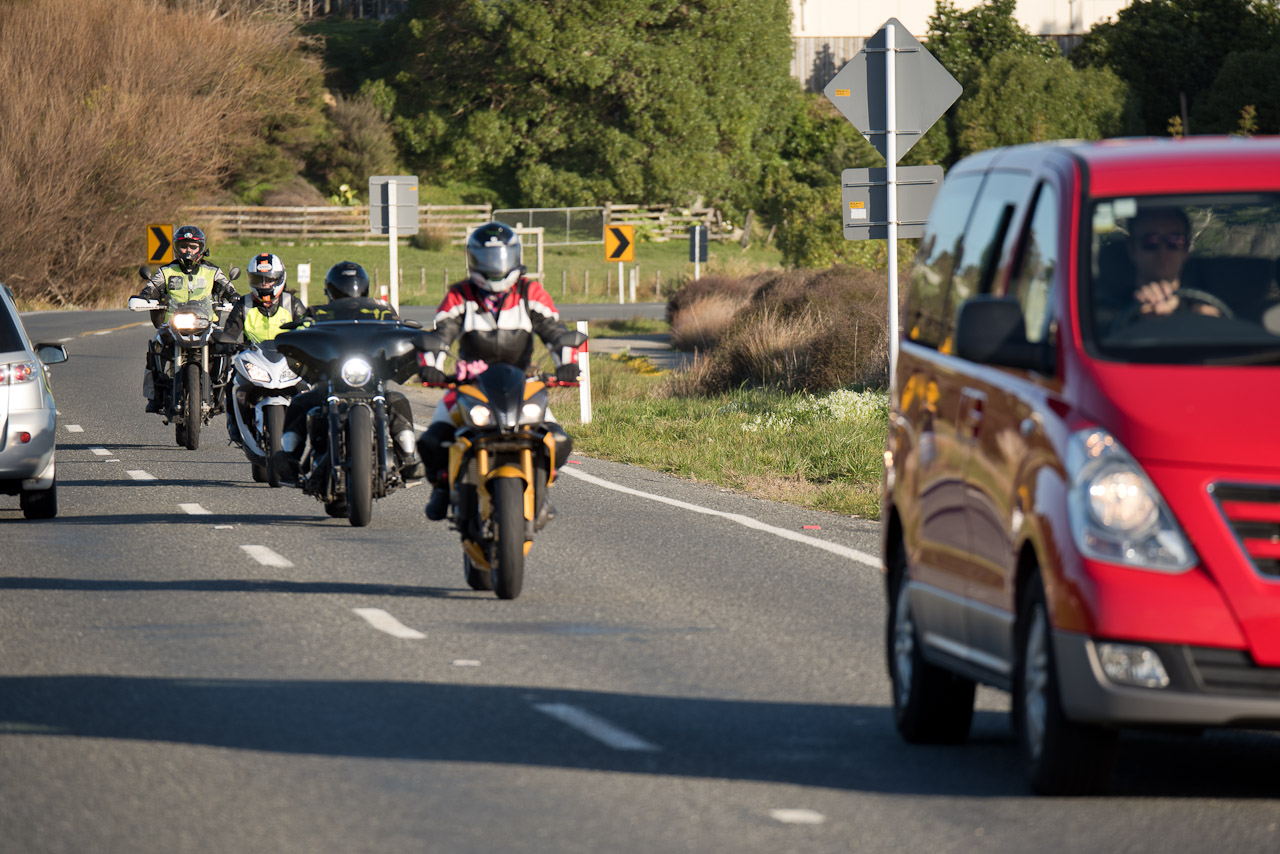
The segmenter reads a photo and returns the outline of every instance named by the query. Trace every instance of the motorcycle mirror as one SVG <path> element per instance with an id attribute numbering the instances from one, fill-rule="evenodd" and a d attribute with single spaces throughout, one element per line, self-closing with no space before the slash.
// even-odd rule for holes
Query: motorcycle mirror
<path id="1" fill-rule="evenodd" d="M 420 329 L 424 328 L 422 323 L 415 320 L 402 320 L 403 325 L 407 326 L 411 328 Z"/>
<path id="2" fill-rule="evenodd" d="M 228 274 L 229 280 L 233 281 L 239 278 L 242 271 L 240 267 L 234 266 L 230 270 Z"/>
<path id="3" fill-rule="evenodd" d="M 143 265 L 139 267 L 138 272 L 139 276 L 145 280 L 150 280 L 153 275 L 153 269 L 148 265 Z"/>

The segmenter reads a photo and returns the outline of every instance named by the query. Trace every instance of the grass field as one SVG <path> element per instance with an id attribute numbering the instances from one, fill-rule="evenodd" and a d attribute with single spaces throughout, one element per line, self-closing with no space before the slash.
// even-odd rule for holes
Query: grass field
<path id="1" fill-rule="evenodd" d="M 322 298 L 323 278 L 329 267 L 341 260 L 353 260 L 366 268 L 375 286 L 389 283 L 389 251 L 386 242 L 375 245 L 260 243 L 222 241 L 210 246 L 212 260 L 225 270 L 235 265 L 243 268 L 251 257 L 262 251 L 274 252 L 283 260 L 289 273 L 290 288 L 297 285 L 297 264 L 311 264 L 310 302 Z M 557 303 L 618 302 L 618 264 L 605 261 L 603 244 L 545 248 L 542 282 Z M 402 241 L 397 250 L 401 270 L 400 303 L 407 305 L 438 305 L 447 284 L 465 276 L 465 257 L 461 246 L 452 246 L 443 252 L 415 249 Z M 630 268 L 639 270 L 636 301 L 661 301 L 682 281 L 693 276 L 694 267 L 689 261 L 687 240 L 639 243 L 635 248 L 635 264 L 627 264 L 624 282 L 630 278 Z M 754 244 L 744 251 L 737 243 L 712 243 L 700 272 L 739 276 L 781 267 L 781 254 L 774 248 Z M 525 264 L 531 270 L 537 266 L 534 247 L 525 246 Z M 629 285 L 623 295 L 630 300 Z M 236 285 L 244 292 L 243 280 Z"/>

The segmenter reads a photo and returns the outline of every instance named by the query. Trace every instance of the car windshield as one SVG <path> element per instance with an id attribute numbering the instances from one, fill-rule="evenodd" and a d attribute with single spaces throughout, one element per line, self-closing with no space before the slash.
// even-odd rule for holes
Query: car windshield
<path id="1" fill-rule="evenodd" d="M 1280 291 L 1277 287 L 1277 261 L 1280 257 L 1280 195 L 1257 193 L 1098 199 L 1092 204 L 1090 255 L 1080 292 L 1083 327 L 1090 350 L 1104 358 L 1121 361 L 1175 364 L 1280 364 Z"/>

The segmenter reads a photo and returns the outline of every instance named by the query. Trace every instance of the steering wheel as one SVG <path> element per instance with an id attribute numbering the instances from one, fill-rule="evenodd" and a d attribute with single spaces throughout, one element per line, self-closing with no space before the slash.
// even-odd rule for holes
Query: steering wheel
<path id="1" fill-rule="evenodd" d="M 1179 299 L 1179 307 L 1174 311 L 1184 311 L 1185 301 L 1189 300 L 1205 304 L 1217 309 L 1221 318 L 1226 319 L 1235 319 L 1235 313 L 1220 297 L 1198 288 L 1182 287 L 1175 292 Z M 1154 317 L 1159 315 L 1141 313 L 1142 303 L 1132 305 L 1116 323 L 1116 327 L 1129 325 L 1141 317 Z"/>

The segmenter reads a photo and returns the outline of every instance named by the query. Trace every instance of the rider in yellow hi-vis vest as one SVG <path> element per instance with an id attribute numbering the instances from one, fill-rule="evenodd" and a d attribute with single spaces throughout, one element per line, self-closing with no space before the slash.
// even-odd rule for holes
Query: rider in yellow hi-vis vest
<path id="1" fill-rule="evenodd" d="M 273 254 L 264 252 L 253 257 L 248 264 L 247 273 L 250 289 L 248 294 L 238 300 L 226 317 L 221 340 L 227 344 L 241 341 L 254 344 L 273 339 L 281 332 L 284 324 L 302 319 L 305 309 L 300 299 L 286 289 L 287 272 L 280 258 Z M 233 409 L 228 406 L 228 432 L 232 443 L 240 441 Z"/>
<path id="2" fill-rule="evenodd" d="M 159 330 L 149 348 L 144 379 L 144 394 L 148 399 L 147 412 L 161 412 L 169 378 L 159 360 L 166 349 L 161 327 L 168 323 L 176 305 L 198 303 L 206 314 L 212 312 L 212 304 L 226 300 L 233 301 L 239 296 L 229 278 L 215 265 L 204 262 L 208 254 L 206 237 L 199 227 L 184 225 L 174 231 L 174 262 L 157 269 L 138 296 L 148 300 L 158 300 L 166 304 L 165 310 L 152 312 L 152 322 Z"/>

